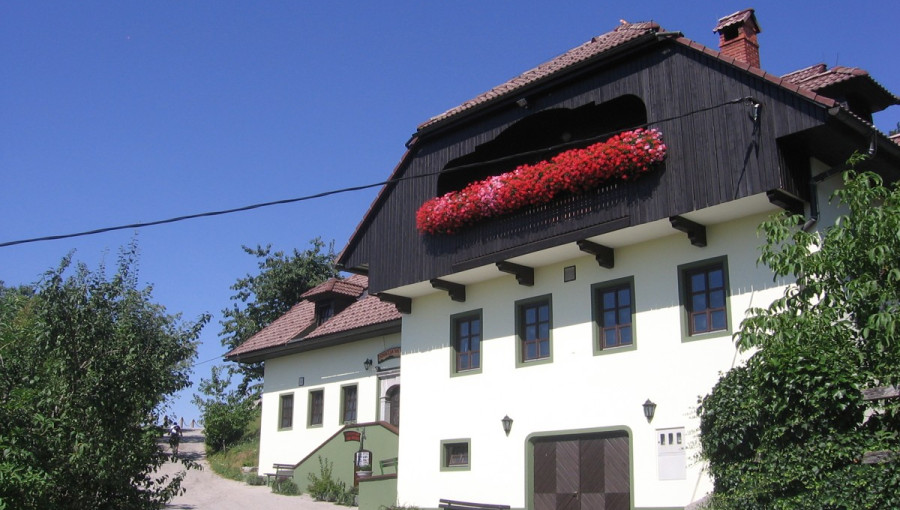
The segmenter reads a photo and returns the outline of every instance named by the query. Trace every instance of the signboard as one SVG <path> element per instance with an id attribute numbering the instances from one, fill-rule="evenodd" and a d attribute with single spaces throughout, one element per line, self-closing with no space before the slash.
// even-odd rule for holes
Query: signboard
<path id="1" fill-rule="evenodd" d="M 345 442 L 355 441 L 359 442 L 360 440 L 360 436 L 361 436 L 359 431 L 344 431 L 344 438 Z"/>
<path id="2" fill-rule="evenodd" d="M 400 347 L 398 346 L 386 350 L 378 354 L 377 358 L 379 364 L 390 359 L 399 358 L 401 354 Z"/>
<path id="3" fill-rule="evenodd" d="M 355 466 L 358 468 L 362 467 L 366 468 L 371 469 L 371 452 L 367 450 L 360 450 L 355 453 Z"/>

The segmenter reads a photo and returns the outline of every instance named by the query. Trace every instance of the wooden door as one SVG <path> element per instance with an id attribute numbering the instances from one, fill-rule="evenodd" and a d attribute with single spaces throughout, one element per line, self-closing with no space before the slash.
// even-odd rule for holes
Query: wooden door
<path id="1" fill-rule="evenodd" d="M 395 385 L 388 389 L 386 393 L 386 397 L 388 404 L 388 421 L 393 425 L 399 427 L 400 405 L 400 385 Z"/>
<path id="2" fill-rule="evenodd" d="M 630 510 L 630 472 L 628 435 L 622 433 L 606 435 L 574 436 L 559 438 L 538 439 L 534 443 L 533 501 L 535 510 Z"/>

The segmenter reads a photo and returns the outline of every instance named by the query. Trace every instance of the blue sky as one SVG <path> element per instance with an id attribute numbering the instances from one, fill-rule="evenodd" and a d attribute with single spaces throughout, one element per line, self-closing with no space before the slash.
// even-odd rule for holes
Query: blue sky
<path id="1" fill-rule="evenodd" d="M 820 62 L 861 67 L 892 92 L 900 93 L 897 24 L 900 19 L 900 1 L 814 2 L 757 1 L 631 2 L 572 1 L 340 2 L 270 1 L 43 2 L 6 0 L 0 4 L 0 212 L 0 242 L 142 222 L 302 196 L 387 179 L 418 124 L 617 25 L 619 19 L 654 22 L 714 49 L 718 43 L 712 29 L 719 17 L 753 6 L 759 19 L 762 68 L 779 75 Z M 194 380 L 205 377 L 224 352 L 218 337 L 220 310 L 230 305 L 231 286 L 237 278 L 256 271 L 256 260 L 242 252 L 241 245 L 271 244 L 277 249 L 306 248 L 311 238 L 321 237 L 341 250 L 378 191 L 374 189 L 242 213 L 99 235 L 0 248 L 0 278 L 8 285 L 32 283 L 70 251 L 90 266 L 115 264 L 118 248 L 136 237 L 141 249 L 141 281 L 153 285 L 155 300 L 190 320 L 207 311 L 215 317 L 204 330 Z M 193 389 L 178 397 L 172 412 L 188 421 L 199 416 L 189 401 Z M 900 123 L 900 106 L 876 115 L 876 126 L 886 132 Z"/>

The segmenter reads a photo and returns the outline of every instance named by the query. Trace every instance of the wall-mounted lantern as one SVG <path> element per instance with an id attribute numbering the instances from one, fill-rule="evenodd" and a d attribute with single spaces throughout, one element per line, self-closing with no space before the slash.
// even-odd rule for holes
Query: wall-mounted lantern
<path id="1" fill-rule="evenodd" d="M 644 415 L 647 419 L 648 423 L 650 423 L 655 415 L 655 411 L 657 404 L 653 402 L 648 398 L 643 405 L 643 411 Z"/>
<path id="2" fill-rule="evenodd" d="M 367 358 L 364 363 L 364 367 L 367 372 L 371 367 L 373 363 L 373 361 L 371 358 Z"/>
<path id="3" fill-rule="evenodd" d="M 503 429 L 507 437 L 510 433 L 513 421 L 507 414 L 502 420 L 501 419 Z"/>

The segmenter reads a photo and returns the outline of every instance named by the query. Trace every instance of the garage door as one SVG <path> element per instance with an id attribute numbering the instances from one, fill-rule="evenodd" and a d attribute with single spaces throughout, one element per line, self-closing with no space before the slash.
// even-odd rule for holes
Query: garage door
<path id="1" fill-rule="evenodd" d="M 534 444 L 533 474 L 534 510 L 628 510 L 630 506 L 630 486 L 629 441 L 627 434 L 623 432 L 614 434 L 567 436 L 535 439 Z"/>

